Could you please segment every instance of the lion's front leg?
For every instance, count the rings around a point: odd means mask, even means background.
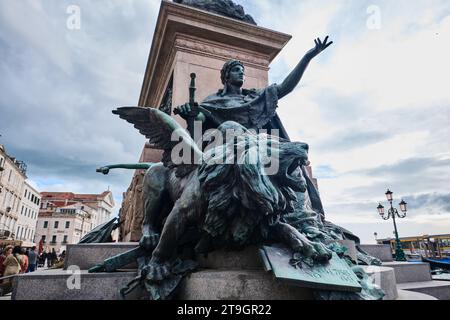
[[[184,234],[188,225],[194,222],[198,219],[197,205],[200,201],[200,197],[196,191],[195,185],[192,185],[181,197],[175,204],[164,225],[159,242],[152,254],[152,258],[146,267],[147,277],[148,280],[156,281],[160,281],[170,276],[170,263],[175,254],[181,238]]]
[[[143,227],[143,234],[139,243],[141,247],[150,252],[156,247],[159,241],[161,229],[162,229],[162,222],[165,217],[165,213],[163,201],[164,194],[167,193],[166,186],[167,176],[169,173],[169,169],[165,167],[162,165],[155,165],[146,172],[143,183],[144,218]]]
[[[295,252],[299,252],[303,254],[307,258],[311,258],[316,261],[325,262],[331,259],[332,255],[332,251],[320,242],[314,242],[307,239],[307,237],[302,234],[296,229],[288,224],[280,222],[273,227],[277,238],[292,249]]]

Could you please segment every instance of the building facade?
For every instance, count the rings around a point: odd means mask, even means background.
[[[100,194],[76,194],[69,192],[41,192],[42,198],[38,217],[35,240],[37,244],[44,239],[44,250],[50,251],[54,249],[58,252],[62,252],[65,248],[67,244],[75,244],[79,242],[81,238],[97,226],[106,222],[112,218],[111,215],[115,204],[111,191],[106,191]]]
[[[438,235],[421,235],[406,237],[399,238],[401,245],[403,251],[408,255],[415,255],[434,258],[450,258],[450,234],[440,234]],[[378,239],[376,240],[378,244],[389,244],[393,253],[395,252],[396,246],[396,242],[395,238],[387,238],[383,239]]]
[[[39,242],[42,238],[44,242],[44,250],[50,251],[54,248],[56,252],[62,252],[67,244],[74,244],[79,242],[83,236],[93,229],[94,224],[92,218],[95,214],[94,209],[80,202],[68,206],[58,207],[53,210],[47,210],[44,212],[40,212],[36,230],[36,238]]]
[[[22,241],[22,246],[28,247],[32,247],[36,242],[35,236],[39,210],[41,199],[41,195],[36,189],[32,187],[28,181],[25,181],[24,184],[22,199],[20,207],[20,210],[16,226],[15,239]]]
[[[7,154],[4,146],[0,144],[0,240],[16,240],[17,223],[20,215],[22,195],[23,196],[26,177],[26,167],[24,163],[12,157]]]

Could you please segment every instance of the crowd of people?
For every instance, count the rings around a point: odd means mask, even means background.
[[[0,249],[0,296],[8,293],[12,291],[12,285],[14,276],[20,274],[32,272],[36,271],[39,268],[43,268],[47,262],[47,268],[60,268],[64,265],[65,251],[58,255],[55,250],[38,252],[35,246],[27,249],[19,246],[7,246]]]

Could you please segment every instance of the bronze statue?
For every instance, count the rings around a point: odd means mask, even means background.
[[[143,283],[153,299],[165,299],[170,297],[184,275],[195,268],[195,263],[181,254],[183,248],[195,249],[196,253],[206,253],[220,248],[239,249],[249,245],[276,242],[284,243],[297,255],[309,263],[327,263],[333,251],[349,262],[353,263],[336,240],[345,238],[347,232],[325,221],[323,208],[317,191],[304,169],[308,162],[307,157],[308,147],[305,143],[291,142],[276,112],[278,100],[290,93],[299,83],[310,61],[333,43],[326,37],[323,42],[319,39],[315,39],[315,47],[308,51],[295,68],[282,83],[258,90],[241,89],[244,83],[244,65],[236,60],[227,61],[221,72],[223,88],[200,103],[194,103],[195,77],[192,75],[190,103],[175,108],[174,113],[179,114],[192,125],[193,120],[201,122],[203,133],[212,128],[223,134],[232,128],[243,141],[237,142],[233,139],[204,150],[192,138],[193,132],[188,132],[168,115],[154,108],[130,107],[119,108],[113,112],[134,125],[148,139],[153,148],[164,150],[162,164],[143,164],[141,168],[147,167],[143,186],[145,193],[143,235],[138,248],[108,260],[90,271],[112,271],[139,258],[139,275],[123,292],[129,292],[139,283]],[[218,157],[229,158],[226,150],[244,149],[246,154],[256,151],[256,159],[265,158],[253,145],[262,138],[270,154],[278,155],[279,169],[275,175],[268,175],[262,162],[241,161],[233,152],[232,162],[226,164],[207,161]],[[183,157],[189,155],[201,162],[174,162],[174,150],[181,145]],[[280,134],[278,138],[256,131],[262,129],[267,130],[278,129]],[[101,168],[100,172],[107,173],[112,166]],[[364,299],[364,294],[350,297]],[[180,139],[173,140],[174,132]]]
[[[289,137],[276,112],[278,105],[278,100],[284,97],[288,94],[293,91],[300,81],[307,67],[312,60],[323,51],[330,46],[333,42],[328,42],[328,35],[322,42],[319,38],[315,40],[315,47],[307,52],[295,68],[280,85],[272,85],[266,88],[258,90],[254,89],[250,90],[244,89],[242,87],[244,83],[244,66],[240,61],[234,60],[228,61],[224,66],[221,72],[221,78],[224,88],[206,98],[200,105],[201,107],[196,120],[203,122],[203,130],[214,128],[225,121],[235,121],[249,129],[279,129],[280,137],[289,140]],[[324,210],[318,192],[312,182],[304,170],[303,174],[307,180],[308,192],[313,209],[324,216]],[[186,118],[191,114],[191,108],[189,103],[175,108],[174,113]]]
[[[292,91],[300,81],[310,61],[333,43],[326,37],[323,42],[319,39],[315,39],[315,47],[308,51],[296,67],[280,85],[273,85],[261,90],[248,90],[242,89],[244,82],[244,67],[241,62],[234,60],[226,62],[221,72],[221,78],[224,88],[204,100],[200,105],[195,120],[203,123],[202,130],[215,128],[227,121],[234,121],[249,129],[279,129],[281,138],[288,140],[289,138],[276,112],[278,99],[283,97]],[[144,186],[148,195],[145,200],[145,215],[143,227],[143,236],[139,244],[147,249],[156,247],[162,227],[161,223],[168,214],[169,209],[164,200],[166,198],[168,179],[170,170],[169,166],[160,165],[152,168],[151,173],[146,174]],[[322,207],[318,193],[308,176],[303,171],[302,175],[306,180],[308,193],[316,210],[323,214]],[[174,113],[179,114],[186,119],[192,115],[192,102],[175,108]],[[142,116],[129,112],[126,116],[119,111],[114,111],[131,123],[139,122]],[[153,138],[147,132],[140,130],[148,139]],[[165,159],[171,153],[165,152]]]
[[[249,15],[245,13],[243,7],[234,3],[233,1],[229,0],[218,0],[214,1],[208,0],[174,0],[175,3],[183,4],[207,11],[213,13],[221,15],[238,20],[239,20],[255,25],[257,25],[253,18]]]

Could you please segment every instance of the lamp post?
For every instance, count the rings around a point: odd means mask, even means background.
[[[385,216],[385,208],[380,203],[377,209],[379,213],[383,220],[389,220],[392,216],[394,227],[394,232],[396,240],[395,261],[407,261],[404,253],[402,249],[401,244],[398,233],[396,222],[396,218],[405,218],[407,211],[407,204],[403,199],[399,204],[402,214],[399,213],[397,209],[393,207],[392,202],[393,204],[393,193],[388,189],[386,193],[385,192],[386,197],[390,204],[390,208]]]

